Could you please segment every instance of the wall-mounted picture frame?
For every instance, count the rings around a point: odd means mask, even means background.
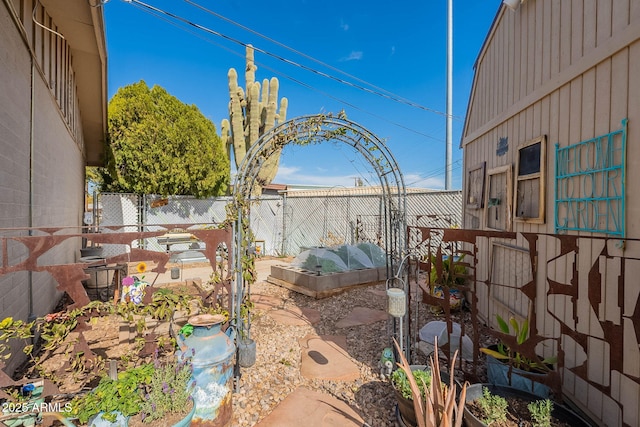
[[[512,221],[512,165],[505,165],[487,171],[487,176],[485,192],[484,217],[486,229],[505,231],[511,231]]]
[[[468,170],[467,177],[467,182],[466,199],[465,201],[467,209],[482,209],[484,206],[485,180],[486,162],[481,162]]]

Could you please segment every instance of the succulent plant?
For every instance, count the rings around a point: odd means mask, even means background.
[[[264,79],[262,84],[255,81],[255,73],[257,69],[254,60],[254,48],[250,45],[246,46],[245,90],[238,85],[238,72],[232,68],[228,71],[228,81],[230,98],[229,107],[229,120],[225,119],[221,122],[222,141],[226,146],[229,159],[233,151],[236,165],[239,168],[248,150],[266,132],[277,125],[286,121],[286,115],[288,104],[287,98],[282,97],[278,110],[278,95],[279,83],[277,78]],[[270,183],[274,178],[277,172],[281,149],[277,149],[262,166],[258,176],[258,184],[263,185]]]

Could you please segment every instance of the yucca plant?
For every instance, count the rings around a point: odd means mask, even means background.
[[[458,401],[456,401],[457,388],[454,377],[454,368],[458,353],[457,349],[452,359],[449,385],[443,384],[441,380],[438,353],[438,347],[436,338],[434,353],[431,357],[429,362],[432,374],[431,384],[428,386],[424,385],[425,393],[423,397],[411,370],[410,365],[404,356],[398,344],[394,338],[394,343],[401,360],[398,366],[406,373],[410,384],[416,418],[419,427],[462,427],[463,413],[466,397],[466,382],[462,387]]]

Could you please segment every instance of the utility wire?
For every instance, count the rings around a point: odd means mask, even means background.
[[[374,95],[436,114],[447,117],[447,113],[433,109],[393,96],[347,81],[285,58],[260,48],[253,46],[254,50],[285,63],[305,70],[340,83]],[[248,44],[219,32],[199,24],[193,22],[167,11],[160,9],[137,0],[124,0],[127,2],[136,4],[148,9],[164,14],[201,30],[220,37],[237,44],[247,47]],[[454,118],[453,114],[451,117]]]
[[[442,175],[442,173],[446,171],[447,167],[444,167],[435,169],[426,173],[425,175],[419,175],[419,179],[415,180],[412,182],[405,185],[410,186],[424,180]],[[461,169],[461,164],[462,160],[460,158],[451,164],[451,172],[456,171]]]
[[[366,81],[326,63],[293,48],[230,19],[220,14],[190,0],[184,0],[185,2],[210,14],[222,20],[264,39],[291,52],[318,64],[331,70],[346,76],[356,81],[368,86],[393,98],[397,102],[401,102],[408,105],[428,111],[438,113],[446,116],[446,114],[424,106]],[[453,115],[450,117],[460,120],[463,118]]]
[[[266,69],[301,86],[316,92],[320,94],[343,104],[355,110],[357,110],[376,118],[413,133],[438,142],[446,142],[444,140],[406,126],[382,116],[366,110],[356,105],[349,102],[301,81],[284,73],[257,61],[255,63]],[[245,57],[232,49],[231,49],[202,36],[195,32],[181,26],[171,20],[166,18],[162,13],[158,13],[138,5],[133,5],[144,12],[149,14],[197,37],[206,42],[210,43],[227,51],[239,57]]]

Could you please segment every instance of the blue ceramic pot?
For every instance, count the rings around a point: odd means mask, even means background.
[[[181,420],[172,426],[175,427],[187,427],[191,425],[191,422],[196,410],[195,404],[193,404],[192,410]]]

